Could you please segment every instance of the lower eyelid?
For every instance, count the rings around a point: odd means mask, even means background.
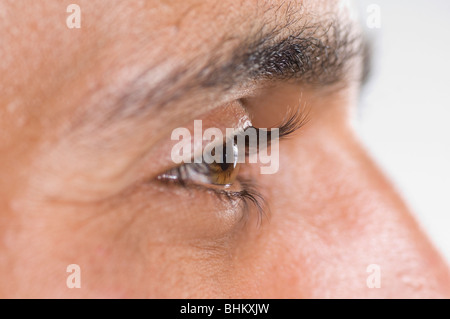
[[[198,185],[195,187],[199,190],[210,192],[216,196],[221,200],[226,200],[229,205],[238,206],[242,213],[242,219],[246,221],[249,220],[253,212],[256,212],[257,224],[260,225],[263,219],[268,216],[268,211],[269,209],[265,200],[261,193],[258,190],[253,181],[247,180],[243,180],[238,178],[239,190],[233,190],[230,188],[221,188]]]
[[[258,225],[260,225],[263,219],[269,215],[267,205],[264,198],[258,190],[253,181],[248,179],[243,179],[238,177],[235,184],[228,187],[226,187],[215,185],[208,185],[196,184],[188,181],[176,180],[167,180],[161,181],[169,184],[181,186],[187,191],[192,192],[194,198],[191,200],[196,200],[195,198],[199,192],[209,195],[214,196],[224,204],[224,208],[227,207],[239,212],[241,216],[240,221],[246,221],[250,220],[252,215],[255,215]]]

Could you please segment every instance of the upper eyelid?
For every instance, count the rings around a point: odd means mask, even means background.
[[[278,125],[271,126],[274,128],[278,128],[279,132],[278,137],[279,140],[290,137],[301,128],[306,125],[309,119],[310,111],[309,104],[301,102],[301,97],[295,107],[288,107]],[[248,128],[252,127],[258,130],[263,129],[251,125],[252,114],[254,114],[252,109],[248,109],[246,102],[241,102],[239,98],[234,101],[239,101],[243,110],[243,118],[250,122]],[[173,165],[173,163],[167,163],[162,169],[158,169],[159,173],[155,173],[152,178],[157,178],[175,168],[184,165],[184,164]],[[194,160],[203,156],[204,148],[209,143],[205,140],[203,146],[195,151],[190,159],[190,162],[194,162]],[[219,147],[225,143],[226,139],[220,141],[216,141],[215,145],[211,144],[211,147]],[[242,124],[237,126],[242,128],[234,132],[233,137],[242,132],[243,132]],[[267,136],[269,141],[268,145],[270,145],[270,137]],[[243,152],[240,154],[250,155]],[[263,108],[258,110],[264,112]],[[256,151],[260,151],[259,147]],[[199,160],[199,162],[203,162],[203,160]]]
[[[294,110],[288,110],[283,120],[277,125],[273,128],[278,128],[279,132],[278,139],[283,139],[291,136],[298,131],[307,124],[310,118],[310,109],[305,106],[301,107],[298,107]],[[231,137],[235,139],[238,135],[244,135],[246,130],[251,128],[255,129],[258,135],[261,130],[266,130],[266,128],[260,128],[253,126],[248,126],[242,130],[238,130],[236,134]],[[270,129],[267,129],[268,134],[270,134]],[[224,142],[227,140],[225,138]]]
[[[273,128],[278,128],[279,132],[278,137],[278,141],[291,136],[303,127],[309,120],[309,109],[305,106],[301,107],[299,105],[295,110],[289,109],[280,124],[277,125]],[[247,129],[256,129],[258,143],[257,144],[257,149],[253,151],[248,148],[246,143],[244,152],[246,156],[256,153],[260,150],[259,136],[260,130],[266,130],[265,128],[261,128],[255,127],[251,125],[241,129],[235,130],[235,132],[232,136],[228,137],[226,136],[223,140],[209,146],[213,148],[221,147],[226,144],[229,140],[233,139],[235,142],[238,136],[244,136]],[[196,159],[201,159],[203,156],[203,147],[202,151],[197,154],[193,154],[191,159],[191,163],[194,163]],[[269,147],[272,140],[270,137],[270,129],[267,129],[268,138],[267,141],[269,143],[261,145]],[[182,164],[181,166],[186,164]]]

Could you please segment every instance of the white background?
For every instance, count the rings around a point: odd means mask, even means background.
[[[372,78],[362,95],[359,127],[362,137],[371,153],[400,191],[412,209],[421,226],[444,256],[450,262],[450,17],[450,1],[444,0],[378,0],[370,1],[354,1],[368,34],[374,41],[374,64]],[[366,20],[369,16],[367,9],[370,4],[377,4],[380,9],[380,29],[367,28]]]

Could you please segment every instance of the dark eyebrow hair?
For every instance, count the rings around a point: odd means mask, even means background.
[[[208,57],[198,56],[170,72],[152,88],[148,84],[154,68],[147,69],[136,78],[126,85],[115,104],[119,106],[108,112],[107,118],[141,116],[147,112],[149,108],[161,107],[173,102],[195,90],[213,90],[228,91],[254,81],[286,81],[295,80],[306,85],[318,87],[325,87],[341,82],[345,77],[354,62],[354,57],[360,57],[362,62],[371,60],[365,57],[370,51],[366,48],[364,38],[360,33],[356,32],[353,24],[342,24],[338,18],[332,19],[328,18],[321,22],[302,22],[298,27],[298,22],[288,18],[283,24],[269,29],[263,26],[255,32],[250,33],[246,38],[239,39],[239,43],[226,53],[218,47],[212,48]],[[361,75],[361,81],[368,72],[365,68]],[[231,40],[223,37],[222,43]]]
[[[206,69],[200,72],[199,83],[204,86],[227,85],[232,86],[232,83],[256,79],[275,80],[287,80],[296,79],[306,84],[319,85],[324,86],[333,84],[342,79],[346,72],[348,64],[353,57],[366,54],[364,38],[359,34],[355,34],[351,25],[341,25],[336,19],[328,22],[320,23],[304,24],[297,30],[284,37],[279,37],[280,30],[288,28],[284,25],[281,29],[275,28],[267,32],[261,30],[255,40],[249,39],[243,42],[235,50],[230,60],[222,65],[215,65],[214,60],[210,60]],[[216,66],[211,68],[211,64]]]

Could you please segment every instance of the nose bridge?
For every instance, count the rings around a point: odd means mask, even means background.
[[[287,245],[286,250],[291,252],[290,262],[304,279],[298,281],[298,288],[302,293],[320,297],[351,297],[357,295],[361,297],[435,297],[450,296],[450,282],[448,268],[418,226],[402,199],[366,153],[357,140],[352,137],[343,139],[330,137],[327,141],[322,141],[322,147],[306,150],[304,144],[297,149],[304,161],[294,172],[287,172],[282,168],[282,178],[291,185],[285,188],[285,197],[274,213],[274,227],[285,227],[282,240]],[[380,274],[381,288],[370,287],[368,281],[371,274],[378,269]],[[305,156],[305,151],[315,156]],[[292,145],[291,151],[298,146]],[[282,222],[276,221],[280,217]],[[304,278],[315,278],[310,280]]]

